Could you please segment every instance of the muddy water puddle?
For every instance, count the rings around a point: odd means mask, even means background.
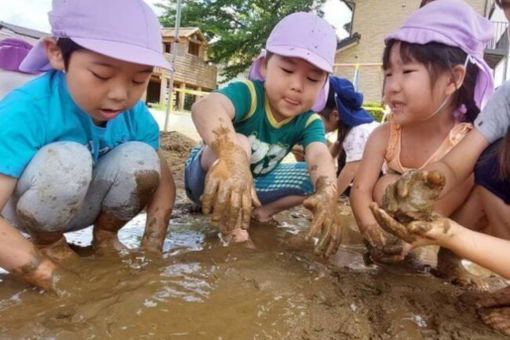
[[[365,265],[360,237],[351,228],[347,228],[342,249],[327,262],[315,256],[303,240],[308,220],[302,215],[287,216],[278,225],[254,224],[250,230],[253,243],[250,247],[235,245],[226,246],[201,215],[179,211],[171,222],[170,231],[165,243],[163,257],[150,256],[136,250],[143,232],[146,216],[141,214],[120,232],[120,240],[132,250],[119,256],[95,256],[86,249],[92,236],[89,229],[67,235],[69,240],[80,247],[81,261],[71,265],[81,278],[71,295],[58,298],[44,294],[19,282],[4,274],[0,278],[0,339],[370,339],[417,339],[432,338],[493,339],[499,337],[479,321],[473,308],[462,303],[458,298],[462,291],[425,273],[416,273],[400,268]],[[352,216],[346,216],[346,223],[353,225]]]

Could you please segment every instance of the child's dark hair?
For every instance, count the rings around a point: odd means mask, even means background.
[[[498,153],[498,157],[499,165],[498,163],[499,175],[500,179],[505,180],[510,180],[510,129],[507,129],[507,133],[502,141],[499,146]]]
[[[328,119],[331,113],[335,109],[337,109],[335,96],[335,92],[330,81],[329,85],[329,89],[328,96],[325,107],[319,114],[327,119]],[[342,122],[339,118],[338,124],[337,141],[341,147],[345,138],[348,133],[352,127],[349,126],[342,123]],[[338,112],[339,116],[342,113]]]
[[[83,49],[85,49],[83,47],[79,45],[69,38],[59,38],[57,41],[57,45],[60,49],[61,50],[64,62],[65,70],[67,70],[69,65],[69,61],[71,56],[73,52]]]
[[[431,86],[433,87],[440,74],[449,71],[457,65],[464,65],[467,55],[462,49],[435,42],[431,42],[423,45],[411,43],[395,40],[391,40],[386,46],[383,56],[383,69],[387,70],[390,66],[390,53],[393,46],[400,41],[400,55],[404,63],[415,61],[424,64],[428,69],[431,80]],[[455,108],[465,104],[467,110],[463,120],[467,122],[473,122],[480,111],[474,100],[474,91],[479,70],[477,66],[472,63],[468,63],[464,80],[462,85],[456,92],[454,99]]]

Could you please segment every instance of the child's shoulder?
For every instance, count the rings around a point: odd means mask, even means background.
[[[52,84],[56,75],[52,72],[48,72],[28,82],[8,93],[0,103],[0,109],[4,109],[6,107],[11,107],[14,103],[18,108],[22,105],[28,105],[33,106],[48,98],[52,93]]]
[[[391,123],[389,122],[383,122],[385,123],[381,123],[376,126],[374,126],[371,132],[370,137],[372,140],[376,140],[378,142],[385,143],[389,138],[392,130]]]

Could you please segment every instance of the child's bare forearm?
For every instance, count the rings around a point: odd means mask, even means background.
[[[150,251],[161,252],[175,200],[175,195],[176,191],[174,182],[171,171],[166,161],[159,150],[158,153],[161,166],[160,182],[151,202],[147,205],[147,219],[145,231],[142,240],[142,247],[145,249]]]
[[[192,118],[195,126],[199,134],[207,145],[211,146],[216,139],[219,133],[225,136],[229,140],[235,142],[235,135],[236,133],[232,121],[234,114],[232,105],[227,98],[220,94],[212,94],[194,104],[192,108]]]
[[[438,239],[438,244],[443,247],[450,249],[462,258],[465,258],[482,266],[510,280],[510,241],[502,239],[468,229],[450,220],[450,231],[447,236]]]
[[[355,173],[359,166],[360,161],[353,161],[355,162],[351,162],[347,163],[341,171],[338,177],[337,181],[337,185],[338,193],[341,194],[347,189],[353,180],[355,175]]]
[[[316,143],[312,143],[313,145],[309,145],[305,153],[305,156],[312,182],[316,185],[319,178],[324,178],[332,186],[336,189],[337,188],[335,168],[332,158],[326,146],[322,144]]]
[[[355,185],[351,189],[350,201],[352,210],[358,226],[362,233],[368,229],[378,227],[377,221],[373,216],[369,207],[371,202],[373,201],[371,193]]]

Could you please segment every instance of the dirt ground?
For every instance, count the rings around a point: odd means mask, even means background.
[[[183,193],[183,166],[194,141],[176,132],[162,133],[161,147],[173,171],[178,190],[176,204],[162,258],[151,257],[136,250],[144,225],[144,215],[124,228],[119,238],[133,251],[114,258],[86,255],[74,268],[82,279],[75,295],[57,298],[44,294],[17,281],[8,275],[0,275],[0,339],[234,339],[495,339],[504,338],[483,324],[470,301],[470,292],[446,283],[430,274],[428,268],[420,272],[401,266],[380,266],[365,262],[363,246],[348,204],[344,202],[341,207],[345,225],[341,250],[326,262],[312,254],[311,246],[303,240],[310,214],[299,207],[276,216],[277,222],[270,224],[252,223],[250,231],[255,248],[249,249],[239,245],[227,246],[219,240],[217,232],[209,226],[208,219],[197,212]],[[492,279],[494,290],[501,284],[500,280]]]

